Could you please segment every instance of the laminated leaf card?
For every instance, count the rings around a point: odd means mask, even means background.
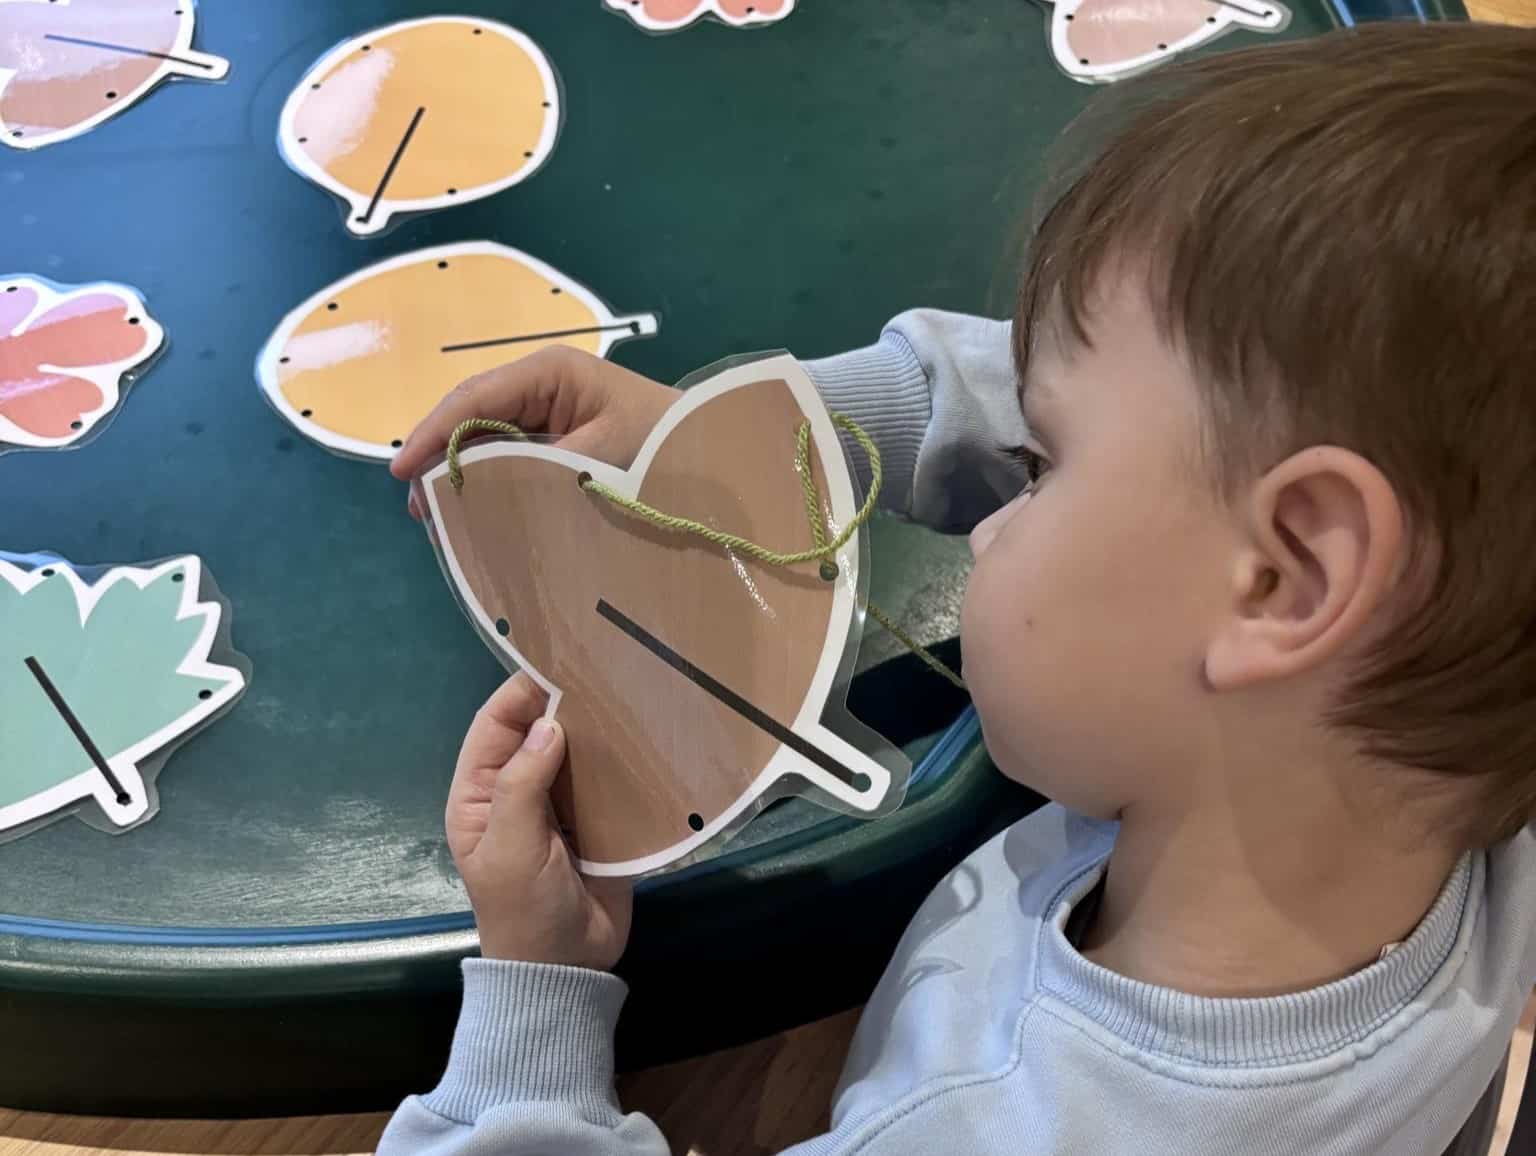
[[[616,316],[594,292],[528,254],[494,242],[471,241],[419,250],[384,260],[323,289],[293,310],[279,325],[258,359],[257,378],[269,402],[303,434],[336,453],[373,460],[390,460],[411,429],[455,386],[473,376],[559,342],[602,357],[618,342],[655,334],[659,322],[650,313]]]
[[[164,334],[134,290],[118,285],[55,286],[31,276],[0,276],[0,454],[11,448],[58,449],[83,443],[116,412],[125,389],[162,348]]]
[[[77,137],[124,111],[168,79],[180,77],[220,81],[229,71],[226,59],[194,51],[195,0],[0,0],[0,143],[27,151]]]
[[[875,490],[859,505],[837,429],[860,430],[827,411],[797,361],[782,355],[720,371],[679,395],[627,470],[529,440],[499,439],[458,446],[419,481],[442,565],[467,614],[509,668],[526,670],[550,695],[549,711],[568,732],[568,761],[555,790],[555,807],[582,869],[589,874],[640,875],[688,860],[736,831],[772,799],[795,793],[850,814],[875,817],[899,805],[910,768],[903,755],[848,716],[842,706],[863,620],[865,528]]]
[[[794,8],[795,0],[602,0],[609,9],[626,14],[640,27],[657,32],[666,32],[686,27],[699,20],[709,18],[737,27],[748,27],[774,23],[790,15]]]
[[[397,214],[426,212],[486,197],[528,178],[544,164],[554,148],[561,124],[560,92],[555,73],[541,49],[520,31],[497,21],[435,15],[375,29],[342,43],[316,62],[292,92],[281,114],[279,134],[283,155],[298,172],[347,203],[346,228],[357,236],[378,233]]]
[[[1050,28],[1051,48],[1057,64],[1068,76],[1090,83],[1104,83],[1124,79],[1152,69],[1235,29],[1272,33],[1284,29],[1290,21],[1290,10],[1275,0],[1054,0]]]
[[[104,830],[123,832],[153,817],[158,805],[153,780],[174,748],[233,705],[246,688],[245,661],[228,646],[228,613],[198,558],[187,556],[152,565],[84,569],[48,556],[0,556],[0,841],[71,813]]]

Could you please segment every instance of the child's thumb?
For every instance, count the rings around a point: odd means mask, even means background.
[[[492,824],[530,819],[543,823],[547,817],[549,793],[562,765],[565,749],[563,730],[556,722],[541,718],[531,725],[521,745],[497,776],[492,811]]]

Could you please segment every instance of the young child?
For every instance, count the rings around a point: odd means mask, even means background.
[[[863,1017],[826,1134],[800,1153],[1441,1154],[1496,1072],[1536,973],[1536,531],[1536,29],[1378,26],[1206,58],[1155,77],[1127,126],[1069,188],[1037,232],[1013,325],[925,310],[898,317],[873,347],[807,366],[831,406],[864,424],[881,446],[892,509],[945,530],[969,528],[976,561],[962,620],[965,671],[997,766],[1057,800],[974,853],[918,913]],[[628,893],[577,877],[547,807],[564,746],[530,683],[515,678],[481,710],[464,745],[449,803],[448,834],[480,925],[484,959],[466,962],[463,1015],[443,1083],[400,1107],[380,1152],[662,1156],[667,1141],[645,1117],[621,1114],[612,1085],[612,1035],[626,989],[609,974],[628,936]],[[489,414],[562,435],[572,449],[626,463],[674,393],[613,366],[555,349],[469,382],[417,431],[394,465],[402,478],[423,467],[462,418]]]

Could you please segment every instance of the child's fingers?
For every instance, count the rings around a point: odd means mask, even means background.
[[[563,762],[565,747],[562,729],[550,720],[539,719],[529,729],[526,740],[497,775],[487,836],[505,847],[522,849],[541,848],[547,845],[552,826],[549,794]]]
[[[599,418],[578,427],[555,442],[556,448],[616,466],[626,467],[632,463],[649,429],[625,430],[612,420]]]
[[[529,729],[547,708],[547,698],[543,690],[525,673],[520,673],[500,686],[477,712],[464,741],[459,758],[460,767],[501,767],[519,750]]]
[[[477,713],[477,722],[483,720],[524,733],[544,712],[548,702],[547,693],[525,672],[520,672],[499,686]]]
[[[494,418],[531,428],[542,425],[548,414],[551,396],[558,391],[566,359],[553,346],[519,360],[473,376],[448,393],[416,427],[390,463],[393,476],[404,481],[419,473],[435,456],[445,451],[455,427],[471,418]]]
[[[504,417],[499,413],[492,413],[490,407],[495,403],[487,394],[503,392],[491,388],[496,370],[473,377],[463,382],[439,401],[408,435],[404,444],[391,461],[390,470],[397,479],[406,480],[414,478],[431,459],[445,450],[453,430],[459,423],[474,417]],[[503,419],[515,421],[515,415],[509,414]]]
[[[564,756],[564,738],[562,728],[554,721],[541,718],[532,725],[522,745],[508,762],[497,782],[498,796],[508,792],[537,799],[543,805],[558,775]]]

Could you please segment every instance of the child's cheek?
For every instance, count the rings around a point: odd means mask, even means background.
[[[1004,726],[1011,713],[1009,705],[1023,672],[1017,669],[1024,640],[1014,637],[1019,624],[1014,620],[1019,609],[1018,599],[1008,597],[1009,575],[1000,551],[979,558],[967,586],[961,609],[962,672],[975,704],[985,723],[990,718],[993,732]]]
[[[1017,539],[1018,526],[1010,526],[976,562],[961,609],[962,673],[981,721],[985,740],[991,760],[1006,777],[1054,797],[1063,717],[1071,714],[1070,704],[1059,701],[1046,650],[1051,645],[1036,611],[1045,612],[1036,562]]]

